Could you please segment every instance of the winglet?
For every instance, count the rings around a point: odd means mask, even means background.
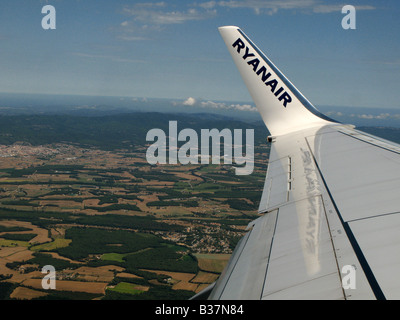
[[[220,33],[258,109],[266,126],[272,135],[277,136],[313,126],[331,124],[337,122],[319,112],[280,71],[254,44],[238,27],[232,26],[219,27]]]

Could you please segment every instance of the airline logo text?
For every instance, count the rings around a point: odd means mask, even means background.
[[[256,59],[254,53],[250,53],[248,48],[242,40],[239,38],[232,44],[233,48],[237,48],[237,53],[244,53],[242,57],[245,60],[249,58],[254,57],[247,61],[247,65],[252,66],[254,72],[259,76],[261,80],[266,86],[271,88],[271,92],[277,97],[279,101],[282,101],[284,107],[287,107],[287,104],[291,102],[292,100],[291,96],[288,94],[282,86],[280,86],[277,79],[269,79],[271,76],[271,74],[263,64],[259,69],[260,61],[257,57]]]

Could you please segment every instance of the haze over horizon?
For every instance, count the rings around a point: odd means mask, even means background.
[[[200,114],[216,115],[221,117],[253,122],[262,120],[253,102],[243,104],[233,101],[206,101],[190,99],[183,100],[176,99],[125,97],[88,96],[76,95],[23,94],[8,94],[0,93],[0,115],[45,114],[69,114],[91,116],[102,116],[114,114],[137,112],[151,112],[185,114],[191,115]],[[371,126],[400,127],[400,110],[393,108],[369,108],[342,106],[318,106],[320,111],[330,117],[344,124],[353,124],[357,126]]]

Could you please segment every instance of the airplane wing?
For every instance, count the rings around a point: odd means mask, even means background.
[[[238,244],[226,268],[214,286],[209,288],[211,299],[400,299],[400,145],[358,131],[352,126],[339,123],[320,113],[238,27],[219,27],[220,32],[245,83],[270,133],[271,150],[266,178],[259,208],[260,217],[248,225],[247,233]]]

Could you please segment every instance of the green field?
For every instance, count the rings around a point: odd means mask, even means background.
[[[135,284],[124,282],[120,282],[113,288],[108,288],[107,290],[113,291],[124,294],[129,294],[133,295],[142,293],[145,290],[141,289],[140,290],[141,286]]]
[[[1,239],[0,240],[0,247],[4,246],[5,247],[18,247],[16,246],[23,247],[29,247],[30,243],[26,241],[9,240]]]
[[[39,245],[32,246],[30,249],[34,251],[50,251],[65,247],[66,247],[70,244],[72,240],[68,239],[67,239],[58,238],[53,241],[48,243],[44,243]]]
[[[101,259],[105,261],[109,261],[124,262],[123,258],[127,255],[123,254],[115,253],[106,253],[101,256]]]

